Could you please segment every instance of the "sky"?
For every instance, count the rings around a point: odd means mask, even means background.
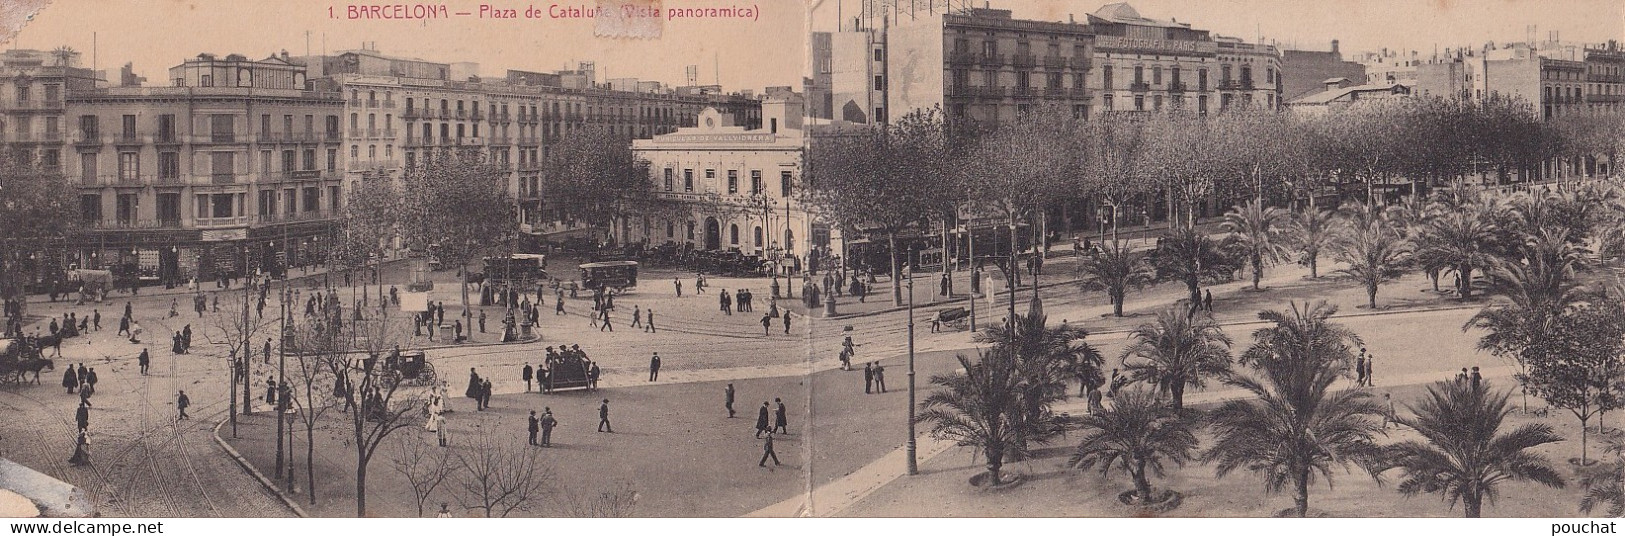
[[[1385,48],[1431,52],[1435,47],[1479,46],[1488,41],[1505,42],[1526,40],[1526,25],[1536,25],[1540,40],[1555,29],[1563,41],[1600,42],[1612,39],[1625,41],[1625,2],[1618,0],[1129,0],[1144,17],[1190,23],[1194,27],[1255,42],[1259,35],[1280,45],[1305,50],[1328,50],[1331,39],[1340,39],[1340,49],[1346,53]],[[1072,13],[1080,23],[1091,12],[1110,2],[1103,0],[986,0],[993,8],[1013,10],[1016,18],[1063,21]],[[814,30],[827,31],[835,28],[838,3],[842,17],[849,20],[860,13],[864,0],[811,0],[817,3],[812,17]],[[890,0],[906,14],[911,4],[922,11],[930,2],[926,0]],[[975,7],[982,7],[985,0],[974,0]],[[955,7],[968,2],[954,0]]]
[[[595,38],[595,19],[523,19],[527,6],[546,10],[556,2],[443,0],[449,12],[477,12],[481,4],[516,10],[518,20],[459,17],[436,20],[347,20],[345,6],[367,2],[376,5],[410,4],[414,2],[353,0],[328,2],[305,0],[55,0],[33,17],[5,47],[51,49],[65,45],[84,53],[84,65],[89,67],[94,33],[96,66],[114,76],[124,63],[133,62],[137,73],[148,78],[147,85],[167,85],[167,69],[203,52],[219,54],[240,53],[257,60],[284,49],[293,55],[304,55],[308,30],[310,52],[333,51],[359,48],[363,42],[374,42],[382,53],[443,62],[478,61],[482,77],[502,77],[506,69],[550,71],[574,66],[574,61],[595,60],[599,77],[631,77],[682,85],[687,65],[698,65],[700,84],[719,82],[729,91],[787,85],[800,87],[805,60],[806,8],[801,0],[665,0],[666,7],[701,7],[760,6],[757,19],[690,19],[665,21],[661,39]],[[647,0],[559,0],[555,5],[580,6]],[[40,0],[0,0],[7,5],[26,4]],[[339,18],[328,18],[332,6]]]

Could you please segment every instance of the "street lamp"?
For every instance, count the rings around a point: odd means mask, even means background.
[[[913,281],[911,268],[906,266],[904,270],[909,294],[908,313],[908,368],[907,372],[908,382],[908,415],[906,451],[907,461],[907,475],[918,475],[916,433],[915,422],[916,412],[915,351]]]

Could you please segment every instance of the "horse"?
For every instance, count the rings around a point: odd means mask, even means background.
[[[29,372],[33,372],[34,378],[33,384],[40,384],[40,374],[41,370],[49,370],[54,371],[54,361],[49,359],[39,358],[22,361],[15,365],[15,371],[20,382],[22,381],[25,374]]]
[[[61,352],[60,348],[64,337],[60,335],[47,335],[34,338],[34,346],[42,358],[43,354],[43,350],[49,347],[55,349],[55,357],[61,357]]]

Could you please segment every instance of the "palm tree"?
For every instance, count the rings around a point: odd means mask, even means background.
[[[1576,270],[1586,264],[1587,252],[1567,239],[1567,231],[1544,227],[1529,237],[1524,246],[1522,262],[1498,261],[1487,270],[1491,281],[1490,292],[1507,297],[1511,303],[1486,307],[1477,313],[1461,328],[1465,331],[1474,328],[1485,330],[1476,347],[1502,358],[1510,358],[1527,371],[1520,353],[1543,336],[1554,332],[1553,324],[1569,307],[1585,299],[1584,289],[1576,279]],[[1525,406],[1527,410],[1527,386],[1524,386]]]
[[[1607,517],[1625,517],[1625,433],[1616,431],[1604,438],[1605,446],[1605,453],[1612,454],[1615,461],[1589,470],[1582,470],[1579,483],[1586,490],[1579,505],[1580,511],[1588,515],[1599,505],[1608,504]]]
[[[1482,211],[1464,208],[1460,210],[1441,211],[1422,225],[1417,237],[1417,259],[1424,266],[1454,270],[1459,278],[1457,285],[1458,296],[1464,299],[1470,298],[1472,287],[1471,278],[1475,269],[1487,266],[1496,261],[1493,252],[1497,229],[1495,223]]]
[[[1376,297],[1380,284],[1400,278],[1411,263],[1412,255],[1408,243],[1381,219],[1362,220],[1355,218],[1345,227],[1346,232],[1333,243],[1334,258],[1347,266],[1337,272],[1363,285],[1368,297],[1368,307],[1376,309]]]
[[[1201,299],[1199,284],[1204,279],[1212,280],[1226,277],[1234,272],[1232,261],[1224,252],[1216,241],[1192,228],[1177,226],[1163,240],[1159,247],[1150,254],[1151,263],[1155,267],[1158,278],[1183,282],[1186,286],[1193,304]]]
[[[931,378],[931,383],[940,387],[923,400],[921,413],[916,417],[916,422],[930,424],[932,438],[954,441],[957,445],[979,449],[984,457],[991,485],[1003,484],[1001,469],[1006,455],[1020,453],[1022,447],[1017,435],[1017,420],[1024,410],[1020,394],[1019,381],[1014,357],[1008,349],[997,347],[986,352],[980,352],[978,361],[973,363],[963,354],[957,356],[965,374],[936,375]]]
[[[1048,411],[1051,405],[1066,398],[1067,384],[1074,377],[1097,378],[1104,363],[1102,355],[1084,340],[1088,331],[1074,326],[1047,327],[1047,318],[1039,311],[1036,302],[1028,315],[1017,315],[1013,333],[1007,324],[991,327],[973,336],[977,342],[992,344],[1001,349],[998,355],[1010,355],[1013,359],[1015,381],[1023,412],[1014,416],[1015,434],[1022,445],[1045,442],[1062,432],[1065,424]]]
[[[1331,211],[1310,207],[1302,212],[1288,216],[1286,229],[1288,242],[1299,254],[1300,261],[1307,264],[1311,272],[1311,278],[1318,278],[1318,260],[1321,252],[1329,248],[1336,238],[1336,222]]]
[[[1123,352],[1121,358],[1132,382],[1146,382],[1156,388],[1159,395],[1169,395],[1173,409],[1183,409],[1183,395],[1186,387],[1203,388],[1208,377],[1223,377],[1229,374],[1231,361],[1230,348],[1232,341],[1210,315],[1187,315],[1175,307],[1158,313],[1157,322],[1139,325],[1130,333],[1131,343]]]
[[[1529,481],[1556,488],[1564,488],[1565,482],[1544,456],[1527,451],[1535,447],[1564,440],[1545,424],[1528,424],[1498,436],[1505,417],[1512,411],[1507,405],[1509,392],[1491,393],[1488,386],[1456,381],[1437,383],[1427,389],[1427,396],[1416,406],[1407,408],[1416,416],[1397,420],[1399,424],[1417,430],[1426,441],[1408,441],[1388,446],[1385,450],[1386,466],[1401,469],[1405,477],[1398,485],[1399,492],[1408,497],[1421,493],[1441,494],[1453,508],[1458,501],[1463,505],[1465,517],[1480,518],[1483,500],[1496,498],[1498,485],[1507,481]]]
[[[1123,316],[1124,299],[1128,288],[1140,289],[1153,280],[1155,272],[1147,260],[1148,254],[1142,251],[1134,251],[1122,241],[1115,240],[1109,243],[1103,243],[1101,248],[1096,252],[1082,256],[1079,260],[1078,271],[1082,276],[1082,283],[1085,290],[1105,290],[1111,300],[1114,315],[1119,317]]]
[[[1216,475],[1222,477],[1241,467],[1263,477],[1267,491],[1278,491],[1291,483],[1295,496],[1294,513],[1300,517],[1308,515],[1309,487],[1318,476],[1330,482],[1332,466],[1346,466],[1352,462],[1371,471],[1377,449],[1371,441],[1380,431],[1381,408],[1362,390],[1329,391],[1332,384],[1348,374],[1353,355],[1349,348],[1360,343],[1356,334],[1327,320],[1337,309],[1322,302],[1300,308],[1295,302],[1287,311],[1262,311],[1258,317],[1275,325],[1254,332],[1254,344],[1240,360],[1254,369],[1254,374],[1232,374],[1225,382],[1253,393],[1257,400],[1231,400],[1208,416],[1215,430],[1215,445],[1202,456],[1203,462],[1216,462]]]
[[[1287,249],[1280,238],[1282,221],[1286,216],[1285,212],[1275,207],[1264,207],[1255,199],[1235,207],[1224,216],[1221,226],[1246,254],[1253,271],[1252,284],[1254,290],[1258,289],[1265,263],[1278,261],[1286,255]]]
[[[1148,476],[1162,478],[1165,474],[1165,460],[1182,467],[1196,455],[1198,441],[1193,432],[1196,420],[1194,412],[1181,410],[1166,404],[1142,388],[1118,393],[1109,409],[1084,417],[1081,424],[1087,431],[1068,463],[1069,467],[1085,471],[1099,465],[1103,475],[1118,468],[1132,478],[1139,503],[1146,504],[1152,502],[1152,488]]]

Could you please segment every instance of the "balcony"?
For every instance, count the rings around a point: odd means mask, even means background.
[[[63,100],[57,99],[55,100],[36,100],[16,101],[8,111],[20,113],[61,113],[64,108]]]
[[[1015,54],[1009,57],[1011,65],[1017,68],[1030,68],[1037,65],[1037,58],[1031,54]]]
[[[998,54],[984,54],[979,57],[978,64],[985,66],[999,66],[1005,64],[1005,59],[1004,55]]]
[[[397,101],[391,100],[383,100],[380,105],[384,108],[395,108],[397,104]]]
[[[518,164],[518,169],[521,171],[540,171],[542,164],[539,162],[530,161]]]
[[[1070,59],[1069,64],[1073,69],[1081,71],[1088,71],[1091,67],[1091,60],[1086,56],[1084,57],[1074,57]]]
[[[1073,88],[1068,88],[1067,91],[1068,96],[1073,99],[1082,99],[1086,100],[1091,98],[1090,92],[1087,88],[1081,87],[1075,87]]]
[[[206,218],[200,217],[194,219],[194,225],[198,228],[203,229],[214,228],[243,227],[249,225],[251,217],[247,216],[232,216],[230,217],[212,217]]]
[[[947,59],[948,63],[959,65],[966,65],[978,63],[981,55],[967,50],[957,50],[949,52]]]
[[[433,145],[433,138],[424,138],[407,136],[403,144],[404,147],[425,147]]]
[[[468,111],[461,109],[455,110],[455,116],[454,116],[456,120],[464,120],[468,119]]]
[[[119,220],[91,222],[92,227],[98,230],[133,230],[156,229],[182,229],[182,222],[178,219],[135,219],[133,220]]]
[[[428,118],[426,111],[420,108],[409,108],[402,113],[403,120],[415,120]]]
[[[1222,90],[1234,90],[1243,89],[1240,83],[1234,80],[1222,80],[1217,84],[1217,89]]]
[[[1185,93],[1188,89],[1186,85],[1182,82],[1177,80],[1172,82],[1168,85],[1167,91],[1171,93]]]
[[[348,106],[353,107],[360,107],[362,103],[361,99],[355,98],[357,99],[348,99]]]
[[[145,142],[144,138],[132,133],[126,133],[120,135],[114,139],[114,144],[124,146],[134,146],[143,145]]]
[[[1035,88],[1018,86],[1010,89],[1010,95],[1017,98],[1031,98],[1036,96],[1037,91]]]
[[[294,213],[292,214],[260,214],[254,217],[254,224],[269,224],[286,223],[310,221],[332,219],[336,217],[334,211],[324,210],[317,210]]]
[[[1130,91],[1135,92],[1145,92],[1150,90],[1150,84],[1142,81],[1129,84]]]
[[[1052,69],[1058,69],[1066,67],[1068,64],[1068,58],[1061,56],[1044,56],[1042,59],[1042,64],[1045,68]]]
[[[236,184],[236,174],[230,173],[215,173],[210,175],[210,184]]]
[[[471,111],[469,118],[474,121],[480,121],[484,119],[484,115],[481,110],[475,109]]]
[[[493,114],[491,118],[491,122],[495,124],[507,124],[511,122],[511,116],[507,113],[500,113],[498,114]]]
[[[447,146],[460,145],[462,140],[460,138],[446,137],[440,137],[440,145]]]
[[[74,145],[84,148],[89,147],[98,147],[104,144],[99,134],[93,132],[91,133],[83,133],[74,139]],[[15,141],[20,142],[30,141],[27,133],[20,133]]]
[[[1244,78],[1240,80],[1240,85],[1241,89],[1246,90],[1251,90],[1255,89],[1255,86],[1253,80],[1248,78]]]
[[[502,146],[511,145],[512,142],[512,138],[508,136],[492,136],[487,138],[488,142],[492,145],[497,146]]]
[[[43,134],[43,139],[48,142],[60,142],[62,139],[62,131],[48,131]]]
[[[519,136],[517,139],[517,144],[523,146],[532,146],[539,145],[539,138],[534,136]]]
[[[379,101],[375,99],[370,99],[366,101],[366,107],[371,108],[377,108],[379,105]]]
[[[182,143],[180,137],[175,132],[171,131],[169,132],[161,132],[154,137],[154,143],[160,145],[177,145]]]

